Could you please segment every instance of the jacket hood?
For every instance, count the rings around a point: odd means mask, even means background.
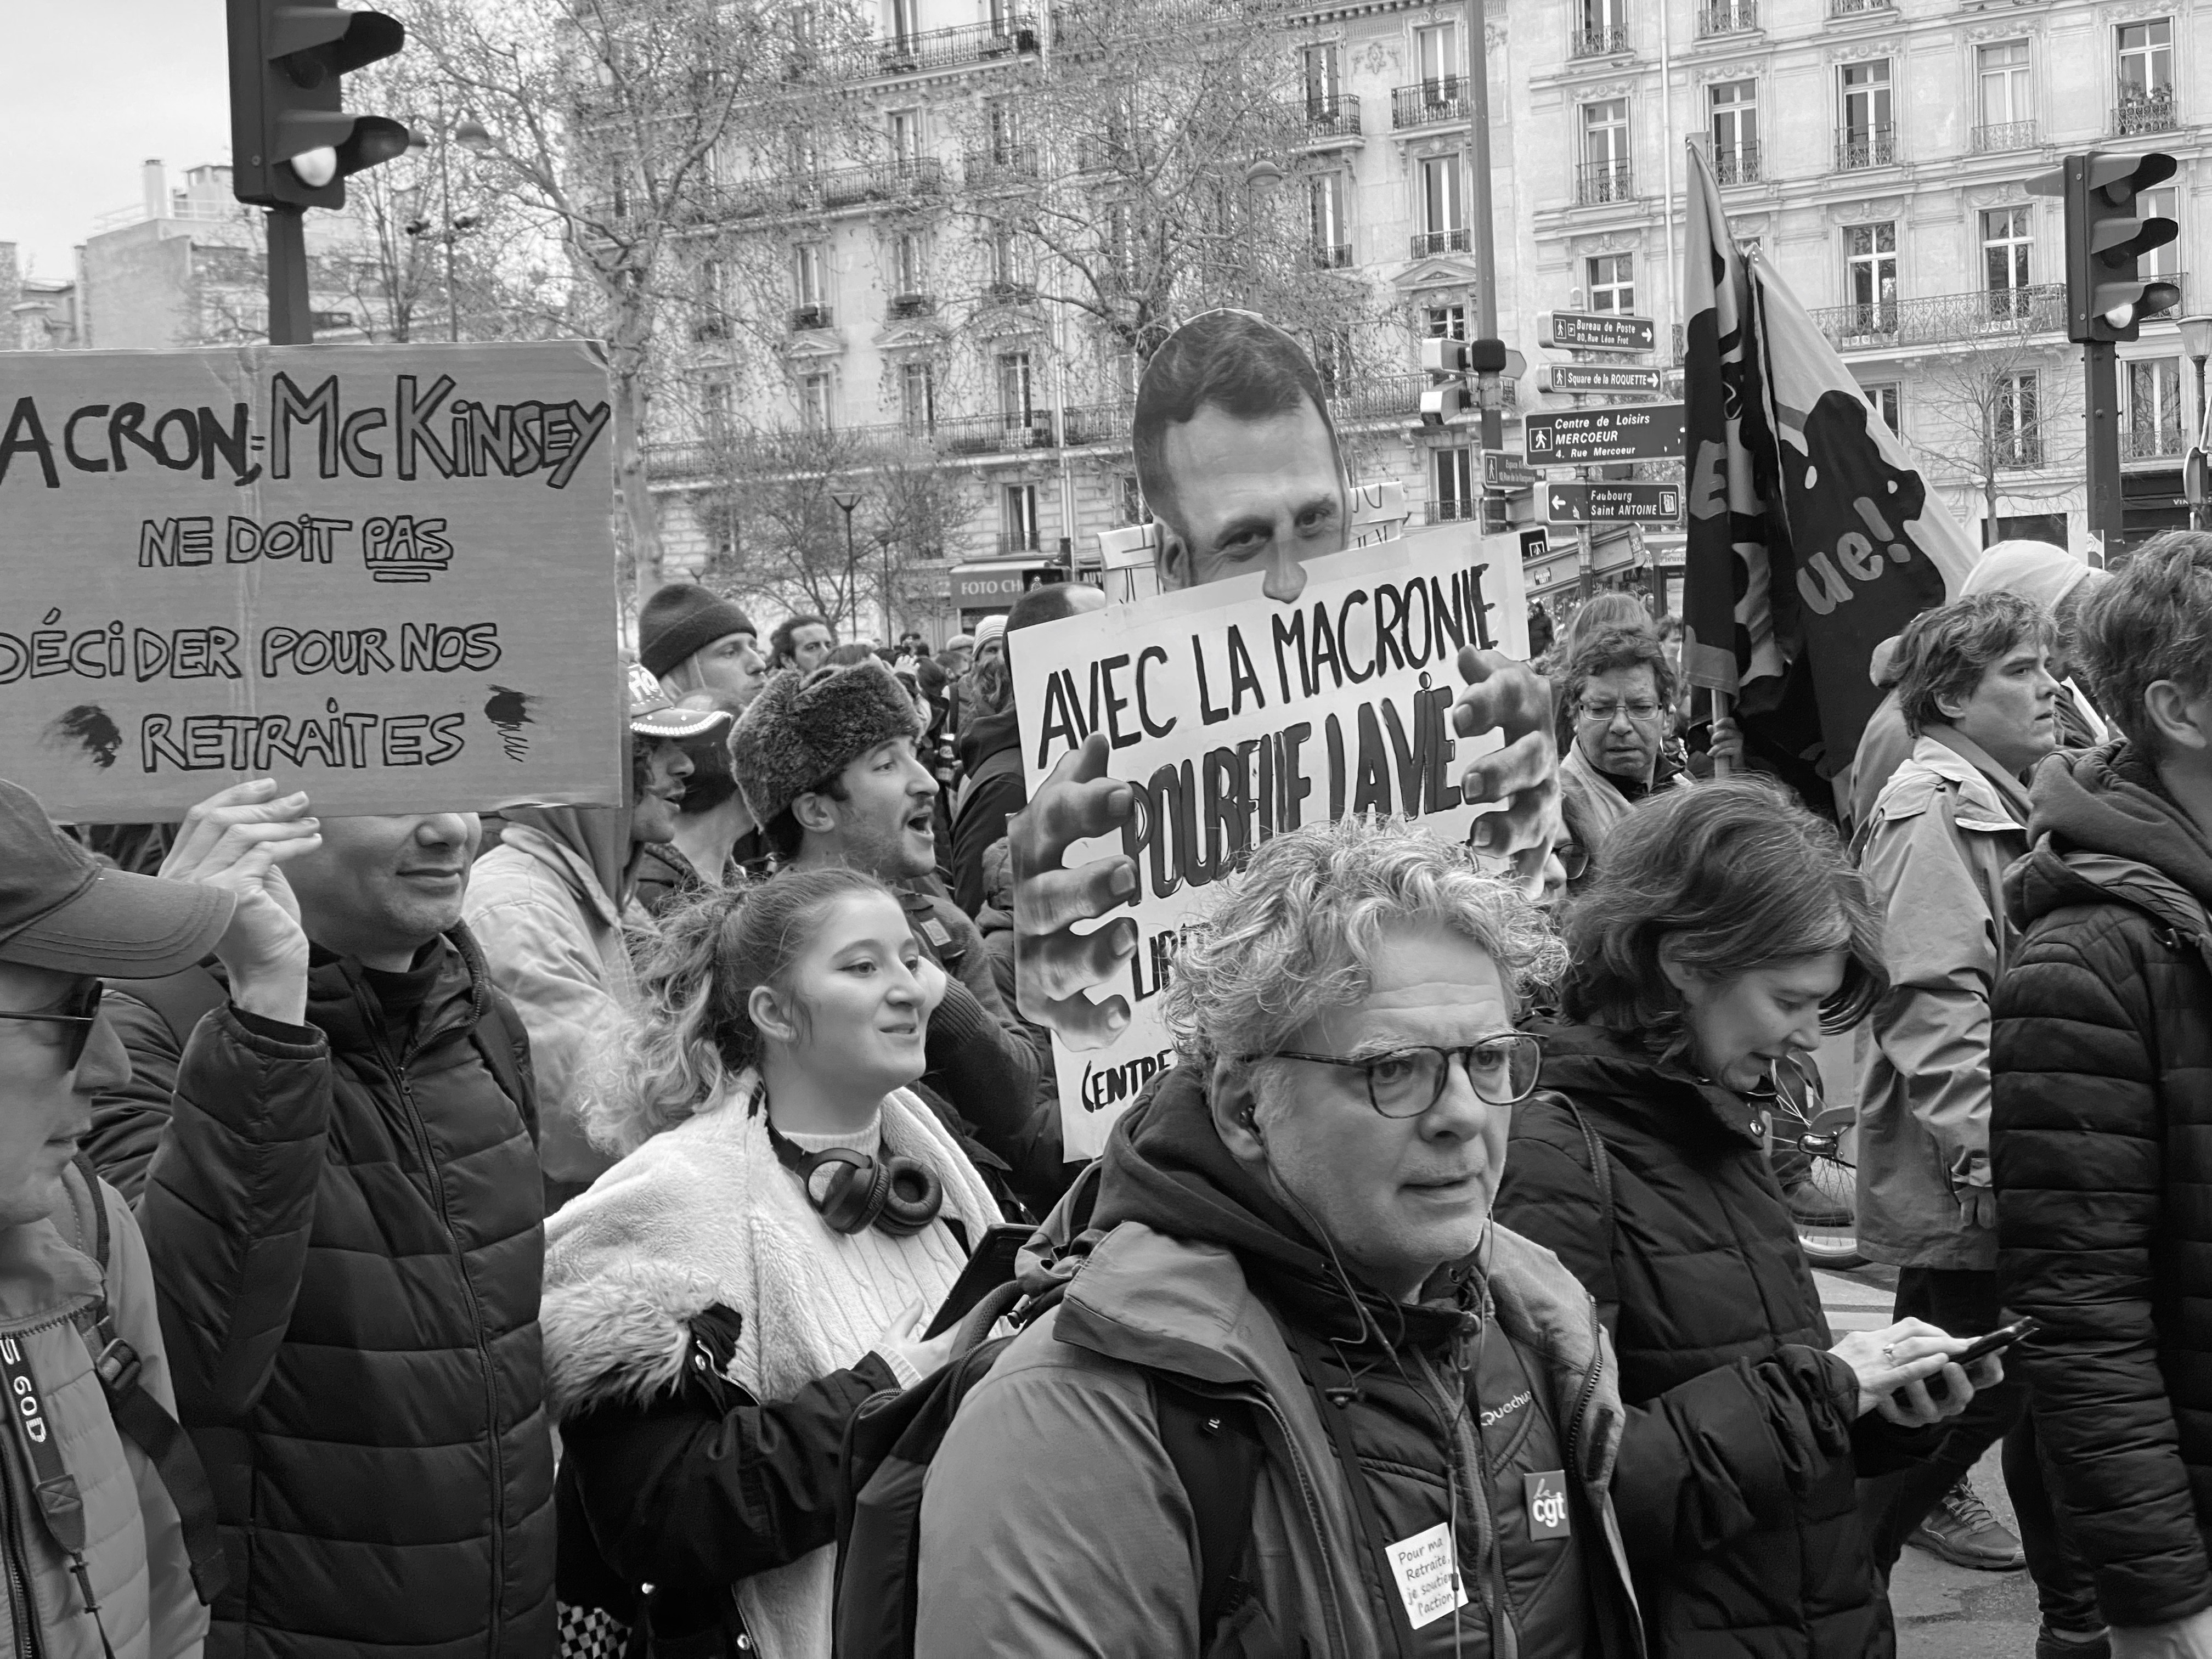
[[[2130,902],[2171,925],[2188,919],[2200,937],[2206,932],[2205,912],[2212,908],[2212,841],[2164,792],[2148,758],[2123,740],[2086,751],[2053,754],[2035,774],[2030,826],[2033,849],[2006,874],[2006,898],[2021,926],[2066,904],[2109,902]]]
[[[963,724],[957,744],[960,759],[968,770],[973,772],[987,757],[995,752],[1019,747],[1019,737],[1017,710],[1010,704],[1006,709],[973,718]]]
[[[1289,1315],[1320,1331],[1341,1332],[1353,1326],[1402,1333],[1405,1344],[1433,1350],[1457,1333],[1472,1296],[1472,1261],[1455,1265],[1432,1278],[1419,1304],[1403,1304],[1352,1280],[1374,1319],[1360,1322],[1346,1297],[1346,1285],[1314,1237],[1264,1185],[1234,1158],[1214,1130],[1200,1068],[1180,1065],[1164,1073],[1158,1088],[1116,1121],[1104,1154],[1093,1225],[1105,1231],[1132,1220],[1172,1238],[1224,1247],[1238,1258],[1252,1284]]]
[[[608,900],[618,904],[631,859],[629,810],[624,808],[543,805],[508,808],[504,815],[507,821],[532,830],[575,854],[590,869]]]
[[[1679,1144],[1717,1138],[1763,1143],[1759,1112],[1750,1103],[1724,1086],[1698,1078],[1681,1058],[1653,1053],[1643,1037],[1595,1025],[1562,1022],[1533,1024],[1532,1030],[1545,1039],[1540,1085],[1581,1100],[1601,1097],[1667,1139]]]

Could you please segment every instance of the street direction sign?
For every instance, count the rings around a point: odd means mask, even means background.
[[[1522,456],[1498,451],[1483,451],[1483,484],[1487,488],[1509,490],[1525,488],[1541,483],[1541,475],[1526,463]]]
[[[1673,525],[1680,514],[1681,485],[1672,483],[1549,483],[1541,489],[1548,521],[1554,524],[1626,522]]]
[[[1540,390],[1555,393],[1660,393],[1663,388],[1663,372],[1660,368],[1596,364],[1559,364],[1540,367],[1536,373]]]
[[[1681,458],[1685,446],[1685,404],[1674,402],[1610,406],[1529,414],[1523,418],[1524,448],[1532,465],[1569,465]]]
[[[1656,323],[1652,319],[1614,313],[1589,313],[1561,311],[1540,319],[1540,343],[1554,348],[1645,352],[1656,349]]]

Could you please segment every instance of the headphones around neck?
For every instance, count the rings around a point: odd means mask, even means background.
[[[896,1156],[878,1159],[848,1147],[832,1147],[819,1152],[805,1152],[766,1121],[768,1134],[779,1163],[799,1177],[803,1191],[826,1225],[837,1233],[853,1236],[872,1226],[894,1237],[919,1233],[938,1218],[943,1204],[942,1185],[933,1171],[916,1160]]]

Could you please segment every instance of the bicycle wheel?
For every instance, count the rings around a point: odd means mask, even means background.
[[[1802,1249],[1814,1266],[1841,1271],[1863,1265],[1865,1260],[1857,1251],[1856,1227],[1856,1169],[1834,1154],[1810,1153],[1808,1176],[1801,1191],[1802,1199],[1791,1204],[1793,1221]]]

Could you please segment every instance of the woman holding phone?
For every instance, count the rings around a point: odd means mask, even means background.
[[[1628,1417],[1613,1487],[1621,1512],[1653,1518],[1625,1539],[1654,1656],[1865,1659],[1894,1651],[1886,1589],[1858,1523],[1854,1483],[1934,1450],[1930,1428],[2001,1376],[2001,1361],[1954,1362],[1972,1344],[1914,1319],[1833,1340],[1766,1150],[1766,1113],[1808,1109],[1819,1038],[1862,1018],[1885,982],[1877,915],[1834,834],[1777,788],[1747,779],[1711,782],[1646,801],[1612,830],[1595,878],[1570,907],[1562,930],[1571,953],[1558,1024],[1534,1028],[1546,1039],[1541,1091],[1517,1110],[1495,1213],[1500,1224],[1552,1248],[1587,1286],[1614,1340]]]
[[[946,1359],[954,1337],[921,1334],[999,1212],[976,1168],[911,1085],[923,1073],[927,1020],[944,988],[943,973],[919,953],[897,899],[872,878],[828,869],[707,894],[661,921],[662,940],[643,974],[644,1011],[620,1041],[590,1116],[595,1137],[622,1160],[548,1222],[542,1318],[549,1393],[565,1449],[558,1488],[564,1651],[623,1652],[623,1627],[647,1626],[650,1652],[829,1659],[836,1462],[848,1419],[872,1393],[915,1383]]]

